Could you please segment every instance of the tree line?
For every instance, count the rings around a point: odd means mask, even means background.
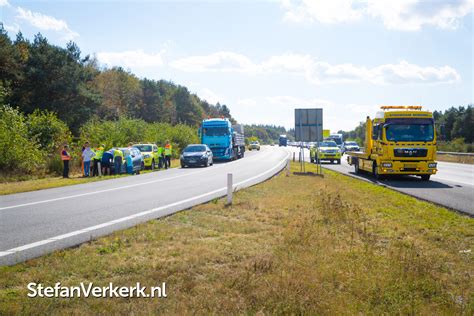
[[[141,79],[120,67],[102,68],[94,57],[82,55],[80,49],[74,42],[70,42],[63,48],[51,44],[39,32],[32,41],[24,38],[20,31],[12,41],[0,22],[0,89],[1,93],[0,102],[16,107],[25,114],[33,113],[37,109],[50,111],[56,113],[59,119],[65,122],[75,136],[79,135],[81,126],[95,117],[104,120],[115,120],[124,116],[143,120],[147,122],[157,122],[197,126],[205,117],[227,117],[232,119],[229,108],[225,105],[208,103],[189,91],[186,87],[164,80]]]
[[[259,141],[265,144],[274,143],[278,143],[279,136],[284,134],[288,134],[284,126],[266,125],[260,124],[258,125],[254,124],[252,125],[244,125],[245,132],[245,136]]]

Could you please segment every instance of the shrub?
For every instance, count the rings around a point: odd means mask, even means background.
[[[114,147],[125,147],[129,142],[136,143],[149,142],[157,144],[162,147],[168,139],[173,144],[173,156],[178,157],[181,150],[188,144],[198,142],[197,131],[195,128],[180,124],[173,126],[167,123],[148,123],[139,119],[132,119],[125,117],[121,117],[115,121],[103,121],[95,118],[86,123],[81,129],[80,143],[88,141],[93,145],[104,144],[106,149]]]
[[[19,110],[6,105],[0,105],[0,170],[4,173],[10,173],[21,172],[30,173],[42,166],[45,156],[36,140],[29,137],[28,125],[25,117]]]
[[[35,139],[39,145],[41,149],[45,151],[49,154],[56,154],[64,144],[71,142],[72,137],[68,127],[64,122],[57,118],[56,113],[47,111],[48,110],[42,111],[36,109],[33,113],[27,116],[28,133],[31,139]]]

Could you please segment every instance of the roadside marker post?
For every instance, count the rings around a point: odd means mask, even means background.
[[[290,161],[292,160],[288,159],[287,161],[286,168],[286,176],[289,177],[290,175]]]
[[[233,196],[233,175],[232,173],[228,173],[227,176],[227,205],[231,205],[232,204]]]

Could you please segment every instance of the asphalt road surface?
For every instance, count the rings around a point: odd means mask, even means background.
[[[474,216],[474,165],[443,162],[438,162],[438,173],[431,176],[431,181],[421,181],[420,177],[410,176],[403,176],[391,177],[385,180],[377,181],[369,173],[355,174],[353,166],[349,166],[346,160],[347,156],[345,154],[341,160],[341,165],[332,164],[323,162],[323,167],[329,169],[348,175],[396,190],[424,200],[428,201]],[[309,150],[305,150],[305,160],[309,162]],[[293,152],[296,152],[296,157],[298,157],[298,148],[291,147]]]
[[[245,158],[233,162],[217,163],[207,168],[179,168],[133,176],[59,188],[0,196],[0,265],[9,265],[42,255],[55,250],[73,246],[97,237],[105,235],[117,230],[126,228],[151,219],[158,218],[225,195],[227,190],[227,173],[233,173],[234,190],[253,185],[269,178],[284,168],[289,157],[289,151],[285,148],[263,146],[260,151],[247,152]]]

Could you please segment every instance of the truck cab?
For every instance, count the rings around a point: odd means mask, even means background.
[[[232,126],[231,122],[226,118],[210,118],[212,119],[203,120],[199,132],[199,136],[202,144],[208,145],[212,152],[215,160],[232,160],[244,157],[245,147],[243,132],[240,126]]]
[[[348,164],[354,165],[356,173],[363,170],[373,173],[376,178],[382,178],[388,175],[418,175],[424,180],[429,180],[431,175],[437,173],[436,152],[436,136],[432,112],[422,110],[421,106],[381,106],[382,111],[378,112],[373,120],[367,117],[366,124],[366,136],[364,152],[348,152]]]

